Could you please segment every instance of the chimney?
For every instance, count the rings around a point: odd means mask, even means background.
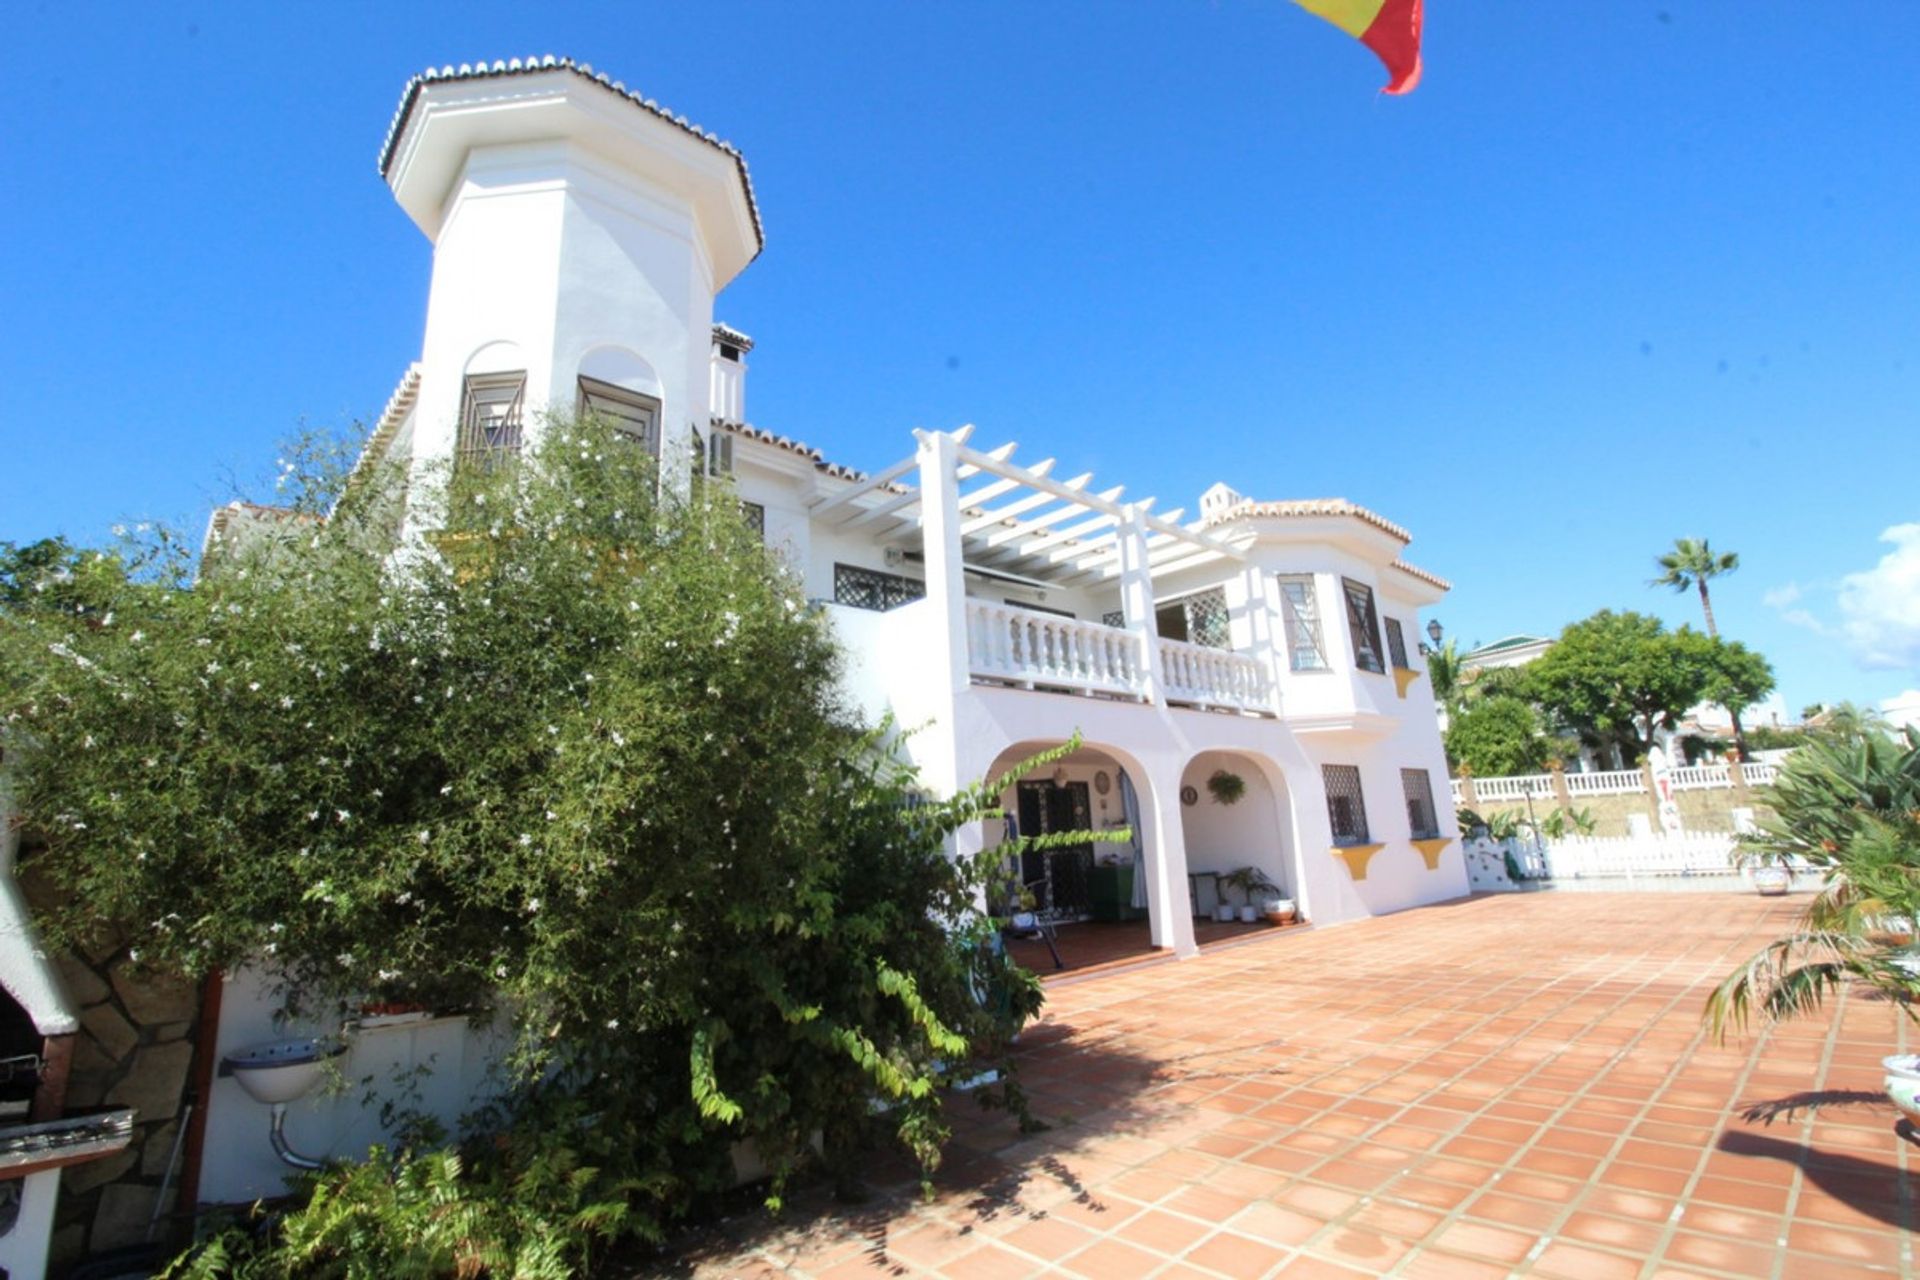
[[[711,330],[712,344],[710,387],[711,416],[726,422],[746,423],[744,382],[747,367],[744,358],[754,345],[751,338],[722,324],[715,324]]]
[[[1200,496],[1200,507],[1203,517],[1211,519],[1223,515],[1228,511],[1246,501],[1242,495],[1223,483],[1216,483]]]

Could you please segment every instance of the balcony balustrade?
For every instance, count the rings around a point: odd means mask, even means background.
[[[966,631],[970,669],[974,680],[1023,688],[1097,695],[1144,701],[1149,697],[1148,670],[1141,656],[1140,638],[1132,631],[1021,607],[969,599],[966,603]],[[1159,638],[1155,643],[1163,697],[1169,702],[1266,715],[1277,714],[1277,704],[1271,679],[1261,661],[1246,655]]]

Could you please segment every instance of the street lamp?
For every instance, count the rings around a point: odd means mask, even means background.
[[[1420,646],[1423,654],[1429,654],[1436,651],[1440,648],[1444,632],[1443,626],[1436,618],[1429,621],[1425,630],[1431,641],[1431,646],[1424,644]]]

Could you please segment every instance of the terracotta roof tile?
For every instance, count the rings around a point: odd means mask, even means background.
[[[867,473],[840,464],[829,462],[819,450],[803,442],[785,437],[747,423],[731,421],[716,417],[710,420],[710,428],[724,430],[736,435],[771,445],[809,459],[819,471],[835,477],[855,481],[867,479]]]
[[[1285,517],[1351,516],[1380,529],[1404,543],[1411,541],[1411,534],[1403,528],[1372,511],[1342,498],[1325,498],[1262,502],[1244,501],[1207,518],[1202,524],[1211,527],[1247,519]]]
[[[1447,580],[1402,560],[1395,560],[1390,566],[1446,592],[1452,590],[1452,584]]]

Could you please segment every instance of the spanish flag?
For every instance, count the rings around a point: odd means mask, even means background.
[[[1391,79],[1384,92],[1403,95],[1417,86],[1420,76],[1421,0],[1294,0],[1300,6],[1334,24],[1369,47],[1386,66]]]

